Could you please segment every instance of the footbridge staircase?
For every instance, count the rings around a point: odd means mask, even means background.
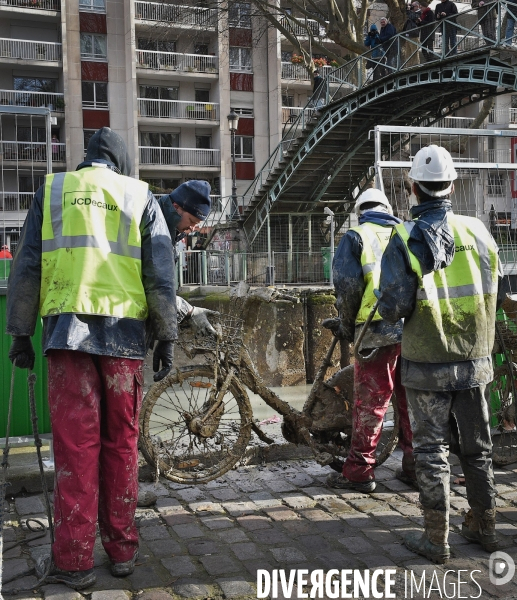
[[[450,22],[437,22],[434,26],[435,42],[431,60],[422,64],[414,64],[422,58],[422,47],[419,40],[398,35],[390,40],[396,55],[392,65],[373,58],[370,51],[331,72],[294,123],[285,130],[281,141],[245,193],[242,226],[250,249],[270,215],[277,213],[322,213],[326,206],[342,217],[349,213],[360,190],[368,186],[375,175],[375,146],[372,131],[375,125],[414,126],[431,126],[466,105],[479,102],[489,97],[517,90],[517,38],[505,39],[507,18],[517,14],[517,6],[502,1],[491,4],[496,30],[487,33],[475,10],[466,11]],[[441,42],[447,38],[448,46]]]

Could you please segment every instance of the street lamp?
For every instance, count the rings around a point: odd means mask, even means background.
[[[231,220],[237,219],[239,215],[236,181],[236,171],[235,148],[235,137],[238,125],[239,117],[235,111],[232,108],[230,113],[227,117],[231,136],[231,146],[232,168],[232,186],[231,203],[230,216]]]

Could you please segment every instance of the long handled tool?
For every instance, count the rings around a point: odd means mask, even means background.
[[[377,299],[363,326],[359,335],[354,345],[354,355],[357,360],[361,362],[369,362],[376,356],[378,352],[378,348],[374,348],[368,355],[361,354],[359,349],[362,341],[370,324],[374,317],[378,307],[379,303],[379,299]]]

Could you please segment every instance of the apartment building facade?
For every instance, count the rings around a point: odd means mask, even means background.
[[[293,50],[277,30],[266,26],[258,17],[252,16],[249,3],[239,1],[216,10],[196,1],[191,4],[132,0],[0,0],[0,103],[13,113],[0,113],[0,178],[0,241],[14,247],[33,194],[40,184],[46,171],[47,141],[43,118],[15,113],[21,107],[48,107],[52,118],[51,136],[52,170],[72,170],[82,161],[89,138],[98,127],[109,126],[125,138],[134,167],[133,175],[149,182],[156,194],[167,193],[188,179],[206,179],[212,186],[215,204],[232,192],[232,144],[227,117],[232,108],[239,116],[235,145],[237,193],[242,194],[282,137],[283,128],[295,119],[313,91],[308,70],[291,62]]]

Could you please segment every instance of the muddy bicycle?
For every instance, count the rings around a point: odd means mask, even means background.
[[[193,357],[202,353],[206,359],[205,363],[182,367],[151,386],[144,399],[140,419],[140,448],[147,462],[155,468],[156,472],[175,482],[192,485],[207,482],[221,476],[238,463],[243,457],[253,432],[261,441],[268,444],[273,442],[254,421],[252,407],[246,390],[253,392],[282,417],[282,434],[287,441],[309,447],[320,464],[329,465],[339,471],[349,450],[352,431],[353,385],[353,365],[345,367],[340,378],[340,393],[324,382],[338,341],[335,336],[316,376],[308,397],[300,412],[264,384],[253,363],[248,350],[243,342],[243,317],[257,298],[274,302],[292,302],[294,298],[289,298],[269,288],[261,288],[253,294],[243,293],[232,299],[230,313],[221,315],[216,327],[218,334],[217,338],[180,340],[179,344],[188,356]],[[398,413],[395,396],[393,400],[393,426],[385,428],[377,449],[377,464],[384,462],[398,444]]]

